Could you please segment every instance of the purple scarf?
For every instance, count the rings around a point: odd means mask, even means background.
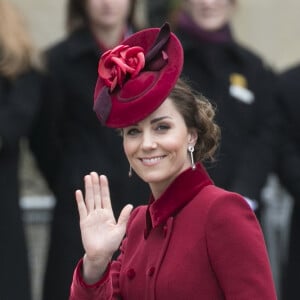
[[[197,39],[204,42],[217,43],[215,44],[221,43],[225,43],[232,42],[233,39],[229,25],[230,24],[227,24],[219,30],[215,31],[206,31],[204,30],[200,27],[185,13],[181,13],[179,16],[178,24],[179,28],[183,29],[185,31],[190,32],[188,33]]]

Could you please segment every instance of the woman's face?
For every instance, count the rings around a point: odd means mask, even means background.
[[[131,0],[86,0],[86,9],[89,20],[93,26],[101,27],[106,28],[110,28],[120,24],[121,23],[126,23],[129,13],[131,4]]]
[[[190,144],[194,145],[196,141],[197,137],[196,131],[189,131],[182,116],[178,111],[170,98],[167,98],[160,107],[145,119],[135,125],[124,128],[123,133],[123,143],[125,152],[130,164],[134,170],[144,181],[149,183],[155,197],[160,195],[177,176],[184,170],[191,166],[187,149]]]
[[[221,28],[230,21],[234,7],[234,0],[184,0],[185,5],[184,6],[185,11],[187,12],[196,24],[204,30],[209,31],[215,31]]]

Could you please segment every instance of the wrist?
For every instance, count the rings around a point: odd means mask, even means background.
[[[111,257],[107,257],[103,256],[104,257],[91,258],[86,255],[88,254],[85,254],[83,258],[83,263],[82,276],[84,280],[87,284],[91,284],[95,283],[100,280],[101,276],[102,277],[106,270],[108,265],[111,260]]]

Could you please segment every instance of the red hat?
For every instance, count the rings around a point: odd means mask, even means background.
[[[102,124],[114,128],[120,128],[135,124],[145,118],[155,110],[167,98],[178,79],[182,69],[183,63],[183,51],[181,43],[175,35],[171,33],[169,25],[166,23],[160,28],[153,28],[142,30],[132,35],[115,48],[104,53],[99,60],[98,74],[99,74],[94,93],[94,110]]]

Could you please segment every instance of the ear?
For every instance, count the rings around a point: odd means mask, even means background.
[[[192,129],[189,129],[188,139],[188,143],[194,145],[196,144],[198,138],[198,134],[196,129],[194,128],[190,128]]]

